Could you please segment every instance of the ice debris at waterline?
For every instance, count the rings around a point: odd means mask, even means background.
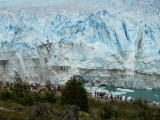
[[[55,83],[64,84],[71,76],[76,75],[82,80],[87,81],[97,85],[105,84],[106,85],[113,85],[118,87],[135,88],[144,88],[149,89],[156,88],[160,88],[160,9],[160,0],[99,0],[61,0],[57,1],[51,0],[40,0],[36,1],[30,0],[0,0],[1,4],[0,5],[0,80],[13,81],[14,72],[15,70],[20,72],[23,79],[27,81],[45,83],[45,81],[49,80]]]
[[[135,99],[129,96],[126,96],[126,92],[127,94],[126,90],[124,93],[123,89],[124,91],[126,89],[124,89],[121,88],[122,91],[111,91],[105,89],[107,88],[103,87],[88,87],[86,84],[85,88],[89,94],[93,97],[97,95],[94,95],[98,93],[96,92],[104,94],[102,93],[104,93],[106,94],[104,95],[116,97],[118,96],[122,96],[122,100],[126,100],[124,99],[129,100],[130,100],[132,99],[130,98]],[[134,92],[133,89],[132,91]],[[129,92],[129,89],[128,90]]]
[[[118,91],[127,92],[134,92],[134,90],[126,89],[121,88],[117,88]]]
[[[123,101],[130,101],[131,103],[131,100],[137,100],[141,99],[149,102],[149,101],[159,106],[160,104],[160,94],[158,90],[154,90],[138,89],[133,89],[117,88],[112,86],[100,87],[95,87],[95,86],[93,87],[89,86],[86,84],[85,83],[85,87],[90,96],[95,97],[97,97],[98,94],[101,99],[101,94],[103,99],[111,99],[111,95],[114,98],[118,98]]]

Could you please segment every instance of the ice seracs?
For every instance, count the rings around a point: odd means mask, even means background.
[[[147,0],[143,1],[135,0],[119,0],[118,2],[115,0],[83,0],[77,4],[78,0],[71,1],[61,0],[61,2],[56,2],[52,0],[43,1],[41,0],[38,2],[29,0],[27,1],[22,0],[14,1],[7,0],[6,2],[0,0],[3,4],[0,5],[0,70],[0,80],[13,81],[13,71],[16,70],[20,72],[24,80],[32,82],[38,82],[45,83],[45,81],[50,80],[55,83],[64,84],[72,75],[79,76],[85,81],[93,82],[94,84],[99,85],[103,84],[129,88],[160,88],[160,21],[159,8],[160,0]]]

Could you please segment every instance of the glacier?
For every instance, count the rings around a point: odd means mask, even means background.
[[[61,0],[57,1],[51,0],[26,0],[0,0],[0,76],[0,80],[13,82],[14,71],[19,71],[24,81],[36,82],[44,84],[47,80],[49,80],[54,83],[63,84],[73,75],[84,81],[93,83],[97,85],[105,84],[106,85],[113,85],[117,87],[134,88],[160,88],[160,1],[158,0],[108,0]]]

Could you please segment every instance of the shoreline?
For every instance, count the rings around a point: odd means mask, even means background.
[[[85,85],[85,87],[91,98],[99,100],[102,99],[106,101],[116,100],[120,101],[124,101],[133,103],[136,100],[141,100],[143,101],[150,106],[157,105],[155,106],[160,107],[160,102],[152,100],[148,100],[143,98],[139,98],[139,99],[129,96],[127,96],[127,93],[135,93],[136,95],[135,90],[121,88],[117,87],[119,88],[114,87],[116,88],[116,92],[111,91],[104,89],[107,87],[89,87]],[[95,96],[97,96],[96,94],[98,93],[98,97]],[[151,91],[150,89],[149,91]]]

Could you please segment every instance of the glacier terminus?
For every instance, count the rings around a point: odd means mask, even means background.
[[[85,81],[91,82],[97,85],[105,84],[106,85],[113,85],[117,87],[134,88],[160,88],[160,0],[57,0],[0,0],[1,5],[0,6],[0,80],[13,82],[14,71],[19,71],[24,81],[43,83],[49,80],[54,83],[63,84],[72,76],[74,75]]]

